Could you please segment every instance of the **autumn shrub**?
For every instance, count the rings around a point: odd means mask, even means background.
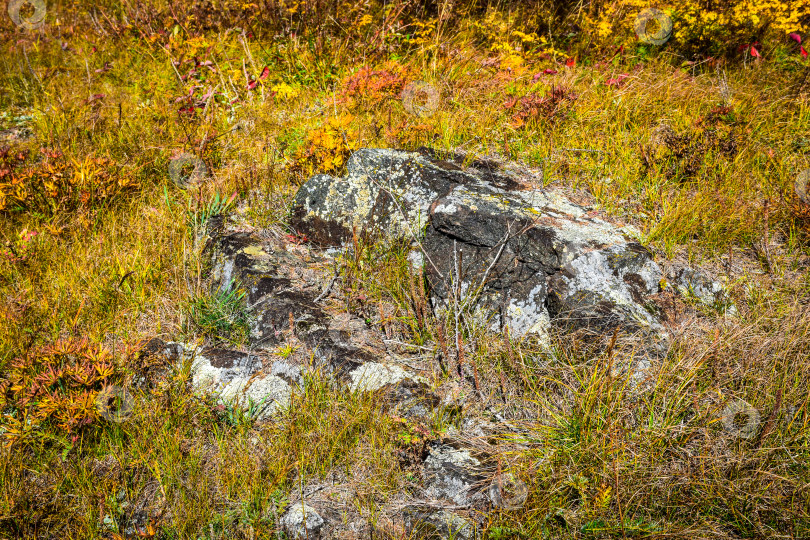
[[[137,189],[138,181],[108,158],[88,156],[82,160],[70,159],[58,152],[43,150],[43,160],[24,168],[5,166],[0,172],[0,212],[26,212],[46,217],[50,217],[63,212],[70,212],[80,209],[89,210],[114,201],[122,195]],[[13,159],[21,161],[18,154]]]
[[[340,170],[353,151],[359,148],[358,132],[350,127],[354,118],[350,114],[330,119],[323,125],[312,130],[307,133],[304,146],[296,153],[295,160],[296,169],[306,175],[310,175],[317,171],[328,173]]]
[[[52,343],[34,347],[10,361],[6,367],[5,377],[0,383],[0,408],[3,412],[2,419],[2,428],[8,443],[21,440],[43,428],[52,427],[63,433],[69,434],[99,418],[96,400],[99,392],[122,377],[122,363],[117,361],[112,351],[86,338],[61,338]],[[124,357],[131,356],[131,351],[126,351]]]
[[[503,106],[511,115],[511,123],[513,127],[520,127],[531,121],[544,120],[554,122],[564,117],[567,113],[571,104],[575,102],[577,97],[570,89],[560,86],[556,86],[551,88],[545,96],[539,96],[534,92],[521,97],[516,97],[507,101]]]
[[[704,170],[704,166],[710,157],[725,159],[733,159],[738,151],[741,127],[730,107],[717,107],[704,116],[697,119],[689,129],[679,133],[667,124],[662,124],[655,130],[651,144],[641,146],[642,174],[647,175],[651,169],[663,170],[666,179],[695,180]]]
[[[378,70],[368,66],[364,66],[354,73],[344,78],[341,84],[341,97],[350,107],[359,103],[370,105],[377,104],[388,98],[396,98],[405,86],[409,72],[406,67],[395,62],[390,62]]]
[[[34,238],[38,235],[38,231],[31,231],[25,228],[17,232],[16,237],[7,241],[4,248],[0,249],[0,258],[12,263],[26,263],[33,254],[34,248]]]

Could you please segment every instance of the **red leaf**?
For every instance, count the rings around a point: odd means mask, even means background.
[[[762,57],[761,56],[760,54],[754,46],[753,44],[750,48],[750,54],[755,57],[758,58]]]
[[[619,87],[624,79],[628,78],[630,76],[626,74],[621,74],[614,78],[609,79],[606,81],[606,85]]]
[[[804,47],[800,45],[800,53],[802,57],[806,59],[808,57],[808,53],[804,48]]]
[[[553,75],[558,73],[558,71],[550,68],[545,69],[545,70],[534,75],[532,81],[533,83],[540,79],[542,75]]]
[[[575,65],[575,58],[570,58],[566,60],[565,65],[568,67],[574,67]]]
[[[802,39],[800,35],[797,33],[790,33],[787,37],[795,41],[799,44],[801,44]]]
[[[258,84],[258,80],[253,80],[248,83],[247,88],[250,90],[254,89]]]
[[[260,79],[264,80],[265,79],[269,76],[269,67],[264,67],[264,68],[259,78]]]

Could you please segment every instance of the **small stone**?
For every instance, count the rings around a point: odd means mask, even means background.
[[[300,539],[315,540],[321,538],[321,532],[325,522],[315,509],[303,502],[299,502],[292,505],[292,506],[281,519],[281,523],[284,530],[291,539],[300,540]]]
[[[474,491],[474,487],[482,481],[483,477],[477,473],[477,469],[481,464],[478,459],[474,458],[468,450],[454,448],[448,445],[434,444],[429,449],[428,455],[424,462],[425,474],[425,494],[428,498],[451,501],[454,505],[466,506],[471,504],[480,497]]]
[[[736,308],[722,283],[713,279],[703,271],[676,264],[671,271],[669,277],[675,289],[681,296],[695,299],[706,307],[725,310],[728,315],[736,314]]]
[[[433,540],[473,540],[479,537],[472,521],[448,510],[413,507],[407,507],[403,512],[408,537]]]

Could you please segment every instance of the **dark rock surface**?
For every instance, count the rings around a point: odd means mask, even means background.
[[[288,407],[293,389],[304,386],[304,373],[311,369],[318,369],[344,384],[347,390],[363,392],[381,391],[400,413],[409,416],[425,416],[440,400],[429,391],[424,377],[399,365],[384,341],[383,334],[356,315],[329,311],[321,300],[332,278],[329,260],[313,255],[308,249],[290,244],[274,245],[248,233],[234,232],[215,238],[213,244],[213,275],[215,287],[227,290],[237,288],[244,291],[251,328],[249,343],[250,353],[219,347],[200,347],[189,344],[149,344],[149,350],[180,346],[180,352],[173,355],[182,363],[190,361],[193,385],[197,390],[213,392],[223,400],[256,410],[257,418],[263,420]]]
[[[619,325],[634,330],[642,326],[659,328],[659,323],[644,306],[646,296],[657,292],[661,271],[644,248],[627,237],[626,232],[603,220],[589,215],[585,209],[568,201],[561,196],[539,190],[506,191],[483,183],[457,187],[432,205],[424,245],[429,263],[425,267],[435,296],[442,302],[465,302],[484,307],[493,314],[492,326],[500,330],[508,326],[512,335],[543,334],[551,322],[576,327],[598,327],[603,330]]]

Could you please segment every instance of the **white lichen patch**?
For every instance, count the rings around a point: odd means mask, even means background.
[[[352,392],[361,391],[374,391],[382,388],[388,385],[392,385],[408,379],[418,382],[426,382],[424,378],[409,372],[398,366],[394,365],[389,365],[373,362],[366,362],[361,366],[354,370],[350,373],[351,381],[350,388]]]
[[[610,266],[608,256],[612,254],[622,254],[621,246],[602,250],[591,251],[581,255],[569,263],[567,275],[563,274],[559,277],[566,285],[568,298],[573,298],[584,294],[596,296],[626,309],[640,323],[645,326],[659,328],[660,324],[642,307],[633,299],[629,286],[622,280],[627,272],[621,268],[615,272]],[[647,261],[638,275],[642,276],[646,286],[651,290],[656,286],[653,277],[661,275],[661,271],[657,264],[652,261]]]
[[[537,285],[525,299],[512,299],[506,309],[506,316],[508,320],[510,334],[514,339],[527,334],[537,335],[543,345],[550,345],[550,339],[549,332],[551,325],[549,314],[544,302],[545,291],[543,285]]]

